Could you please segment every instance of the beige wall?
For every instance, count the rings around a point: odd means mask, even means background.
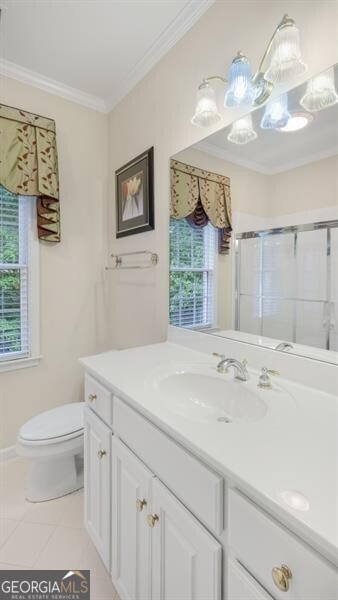
[[[145,249],[156,250],[159,254],[160,264],[153,270],[112,274],[115,286],[111,282],[111,342],[121,347],[145,344],[162,340],[166,338],[168,306],[168,223],[169,189],[169,157],[210,134],[212,130],[201,130],[192,126],[190,122],[194,106],[196,89],[203,76],[215,73],[222,73],[239,48],[246,52],[254,65],[258,64],[266,43],[283,14],[287,12],[295,18],[301,32],[304,57],[309,66],[307,77],[337,62],[337,4],[328,0],[296,2],[292,0],[274,1],[257,0],[237,1],[217,1],[200,20],[110,114],[110,173],[151,145],[155,146],[155,231],[115,241],[113,237],[109,248],[116,252]],[[224,125],[230,123],[241,112],[228,109],[224,115]]]
[[[338,156],[336,155],[278,174],[268,177],[268,189],[267,216],[286,215],[291,213],[302,212],[317,210],[324,208],[337,206],[338,190]]]
[[[78,362],[78,357],[97,352],[107,347],[105,321],[106,308],[102,274],[106,247],[107,147],[107,115],[103,115],[9,79],[2,79],[0,83],[1,102],[56,119],[60,178],[62,243],[54,245],[40,244],[41,321],[41,353],[43,357],[39,366],[0,374],[0,448],[12,445],[15,441],[16,432],[22,423],[35,414],[57,405],[82,399],[82,371]]]

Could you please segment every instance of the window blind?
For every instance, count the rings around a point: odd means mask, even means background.
[[[216,230],[210,223],[202,229],[194,229],[183,219],[170,219],[170,324],[185,327],[212,327],[214,320],[214,282],[214,271],[216,240]]]
[[[0,361],[28,356],[29,352],[28,296],[28,231],[29,209],[27,200],[9,192],[4,188],[0,186]]]

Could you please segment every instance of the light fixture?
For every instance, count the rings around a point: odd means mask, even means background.
[[[296,112],[292,113],[286,125],[282,127],[276,128],[282,132],[294,132],[298,131],[302,129],[312,122],[315,118],[310,113],[304,112]]]
[[[316,112],[334,105],[338,102],[338,96],[335,88],[334,71],[333,67],[314,77],[308,82],[306,91],[303,97],[301,98],[300,103],[302,107],[311,112]]]
[[[294,21],[286,14],[274,31],[256,73],[252,78],[250,62],[240,51],[232,62],[229,71],[229,83],[224,100],[224,106],[229,107],[248,104],[259,106],[266,102],[270,96],[276,84],[287,83],[304,72],[307,68],[301,57],[299,41],[299,33]],[[199,88],[200,95],[198,97],[196,111],[191,123],[203,126],[208,126],[217,122],[221,118],[217,108],[215,96],[211,96],[209,84],[211,80],[218,80],[226,83],[225,79],[220,76],[206,77]],[[212,103],[212,110],[199,110],[199,104],[200,100],[202,105],[206,102]],[[206,98],[206,91],[210,95]]]
[[[221,116],[218,111],[216,102],[215,91],[208,81],[203,81],[199,87],[197,92],[196,107],[195,113],[191,121],[193,125],[198,125],[202,127],[208,127],[217,124],[221,120]]]
[[[265,73],[265,78],[275,84],[284,84],[294,79],[306,71],[307,67],[302,60],[300,48],[299,33],[294,21],[288,15],[284,15],[282,20],[272,37],[266,56],[269,60],[269,65]]]
[[[310,504],[308,500],[302,493],[295,490],[285,490],[280,493],[282,500],[290,507],[296,510],[303,511],[308,511],[310,508]]]
[[[229,71],[228,82],[228,88],[226,94],[225,93],[224,105],[229,107],[239,105],[251,104],[253,99],[254,93],[251,80],[252,80],[252,73],[250,64],[246,56],[245,56],[239,51],[237,55],[232,62]]]
[[[251,142],[257,138],[257,134],[253,128],[252,119],[251,113],[244,117],[234,122],[232,126],[231,130],[227,137],[228,140],[236,144],[245,144]]]
[[[266,105],[265,110],[263,117],[261,121],[261,128],[266,129],[279,129],[286,126],[290,118],[290,114],[288,110],[288,99],[286,93],[272,100]]]

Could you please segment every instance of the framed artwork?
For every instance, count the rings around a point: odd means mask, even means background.
[[[116,217],[116,237],[118,238],[155,229],[154,228],[154,202],[153,179],[153,147],[152,147],[116,171],[116,209],[117,213]]]

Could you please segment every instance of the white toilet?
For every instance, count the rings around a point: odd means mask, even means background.
[[[40,502],[57,498],[72,492],[83,487],[83,402],[77,402],[63,405],[51,410],[46,411],[32,418],[23,425],[18,434],[16,447],[18,455],[31,461],[30,469],[28,473],[26,487],[26,499],[32,502]]]

